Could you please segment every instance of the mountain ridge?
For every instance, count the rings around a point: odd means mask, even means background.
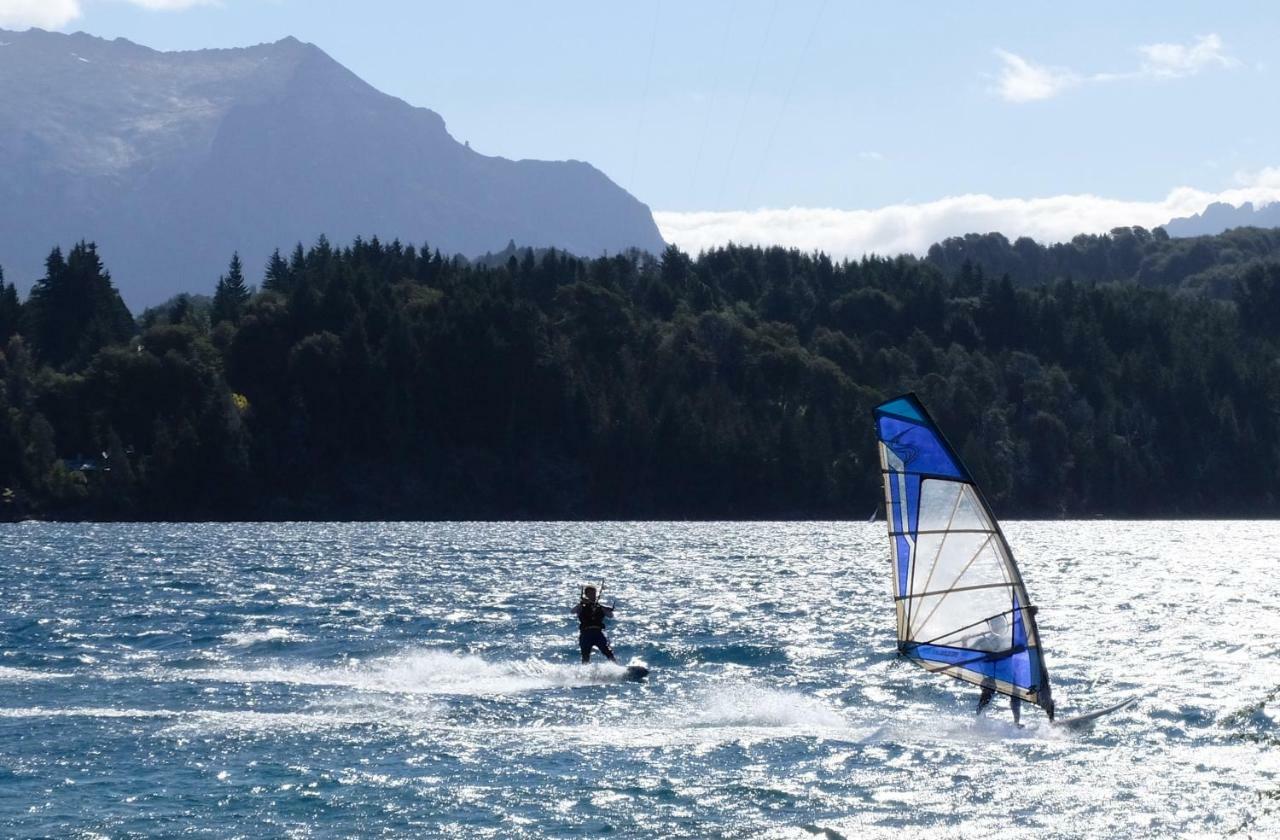
[[[236,250],[255,274],[274,248],[286,249],[324,234],[336,242],[373,234],[472,255],[497,250],[511,239],[531,247],[555,247],[586,255],[637,248],[657,252],[664,244],[649,209],[586,161],[515,160],[482,154],[452,138],[442,115],[378,90],[316,46],[290,36],[275,42],[236,48],[165,53],[121,38],[110,41],[83,33],[0,32],[0,117],[16,129],[0,139],[0,159],[8,164],[0,174],[0,263],[24,288],[40,275],[40,262],[53,244],[93,239],[113,266],[123,295],[135,306],[150,305],[177,293],[207,290]]]
[[[1241,227],[1257,227],[1261,228],[1280,227],[1280,201],[1255,204],[1247,201],[1238,206],[1222,202],[1211,203],[1202,212],[1186,217],[1175,218],[1163,226],[1170,236],[1180,238],[1221,234],[1228,230]]]

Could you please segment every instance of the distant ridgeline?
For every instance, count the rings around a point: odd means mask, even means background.
[[[1009,275],[1017,286],[1040,285],[1066,279],[1087,283],[1120,282],[1227,298],[1234,296],[1239,278],[1251,267],[1280,260],[1280,228],[1240,227],[1215,236],[1172,238],[1161,227],[1151,231],[1138,227],[1113,229],[1109,235],[1080,235],[1066,243],[1043,246],[1024,236],[1011,243],[1002,234],[973,234],[948,239],[930,248],[926,259],[950,277],[963,270],[965,261],[991,275]]]
[[[1280,495],[1280,232],[1246,230],[1190,241],[1129,229],[1048,247],[991,236],[947,240],[922,259],[870,259],[846,263],[778,248],[726,247],[693,258],[671,247],[658,260],[638,253],[590,260],[518,250],[471,264],[422,248],[360,240],[339,249],[325,241],[270,260],[255,292],[236,258],[209,298],[181,296],[133,321],[91,244],[53,253],[26,303],[1,280],[0,507],[8,517],[171,518],[867,517],[881,493],[869,408],[888,394],[915,389],[944,426],[1000,515],[1275,515]]]

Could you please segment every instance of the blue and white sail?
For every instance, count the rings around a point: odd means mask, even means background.
[[[1053,704],[1033,608],[1007,542],[981,492],[959,458],[915,395],[908,394],[881,404],[873,410],[882,467],[900,653],[928,670],[961,679],[1043,707],[1052,714]]]

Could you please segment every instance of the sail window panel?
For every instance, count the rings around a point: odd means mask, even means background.
[[[979,532],[953,532],[949,533],[922,533],[917,540],[915,555],[915,568],[910,580],[911,594],[948,590],[956,587],[1003,583],[1009,582],[992,534]]]
[[[922,485],[918,523],[919,531],[936,531],[949,530],[954,516],[958,510],[961,502],[962,491],[965,485],[951,481],[925,480]]]
[[[970,484],[936,479],[925,479],[922,484],[918,528],[922,531],[951,530],[967,530],[994,531],[994,526],[984,513]]]
[[[966,484],[961,491],[961,497],[952,521],[952,528],[958,530],[974,530],[995,531],[994,524],[987,515],[978,499],[973,485]]]
[[[1013,646],[1013,624],[1009,615],[1012,603],[1011,586],[956,591],[913,599],[909,628],[909,640],[981,651],[993,651],[1007,650]]]

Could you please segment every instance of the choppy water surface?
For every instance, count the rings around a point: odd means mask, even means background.
[[[1060,710],[1069,715],[1139,692],[1145,699],[1081,735],[1050,727],[1036,708],[1016,730],[1005,707],[982,721],[972,715],[976,690],[895,661],[883,524],[650,524],[18,525],[0,532],[0,835],[453,836],[845,837],[1018,835],[1043,837],[1268,835],[1280,829],[1280,654],[1279,523],[1015,523],[1007,528],[1040,616]],[[577,584],[602,577],[619,611],[611,636],[623,661],[642,660],[655,669],[648,684],[622,683],[613,665],[577,666],[572,606]]]

